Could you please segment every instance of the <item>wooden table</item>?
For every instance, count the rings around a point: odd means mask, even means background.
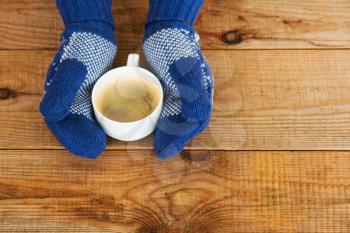
[[[135,143],[123,143],[111,140],[105,153],[96,162],[72,156],[57,142],[46,127],[37,108],[43,94],[43,84],[46,71],[58,46],[63,26],[53,0],[0,0],[0,233],[29,232],[162,233],[216,233],[313,232],[350,233],[350,0],[303,0],[208,0],[198,21],[197,29],[202,37],[202,47],[216,77],[215,108],[210,126],[203,134],[191,142],[180,156],[168,161],[159,161],[153,154],[151,137]],[[147,0],[114,0],[113,6],[120,46],[115,66],[125,64],[128,52],[140,52],[147,7]]]

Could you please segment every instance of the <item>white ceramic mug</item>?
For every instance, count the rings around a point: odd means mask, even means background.
[[[153,132],[159,119],[163,106],[163,90],[161,84],[156,76],[154,76],[151,72],[139,67],[140,56],[137,54],[130,54],[128,58],[127,66],[114,69],[106,73],[98,80],[93,89],[92,94],[92,103],[96,119],[108,136],[123,141],[135,141],[144,138]],[[97,107],[96,102],[105,86],[108,85],[112,85],[120,78],[131,77],[136,76],[152,82],[159,89],[160,95],[160,100],[157,106],[151,114],[140,120],[132,122],[118,122],[110,119],[103,115]]]

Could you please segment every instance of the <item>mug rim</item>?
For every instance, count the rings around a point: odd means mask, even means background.
[[[101,76],[101,77],[95,84],[92,91],[91,99],[94,110],[102,117],[104,121],[106,120],[109,124],[120,125],[131,125],[140,123],[145,120],[149,118],[156,113],[157,113],[158,109],[163,107],[164,93],[163,88],[158,78],[151,72],[145,69],[140,67],[128,66],[121,66],[123,67],[118,67],[110,70]],[[157,105],[151,113],[143,118],[136,121],[126,122],[115,121],[107,117],[103,114],[101,112],[96,105],[97,88],[103,84],[107,79],[109,75],[111,75],[116,72],[119,72],[123,70],[139,70],[146,74],[147,76],[152,78],[154,82],[158,87],[160,91],[160,99]],[[121,76],[114,76],[116,77],[112,77],[115,79],[119,78]],[[145,76],[141,76],[142,79]]]

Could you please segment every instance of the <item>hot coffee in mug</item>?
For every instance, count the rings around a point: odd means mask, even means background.
[[[125,141],[133,141],[145,137],[154,131],[157,122],[163,107],[163,91],[160,82],[153,74],[146,70],[138,67],[140,56],[136,54],[130,54],[128,60],[128,66],[115,69],[108,72],[99,79],[93,90],[92,99],[95,115],[97,120],[104,130],[106,134],[114,138]]]

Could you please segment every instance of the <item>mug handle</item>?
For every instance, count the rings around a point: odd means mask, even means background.
[[[127,66],[134,67],[139,67],[140,59],[140,55],[138,54],[129,54],[128,57]]]

